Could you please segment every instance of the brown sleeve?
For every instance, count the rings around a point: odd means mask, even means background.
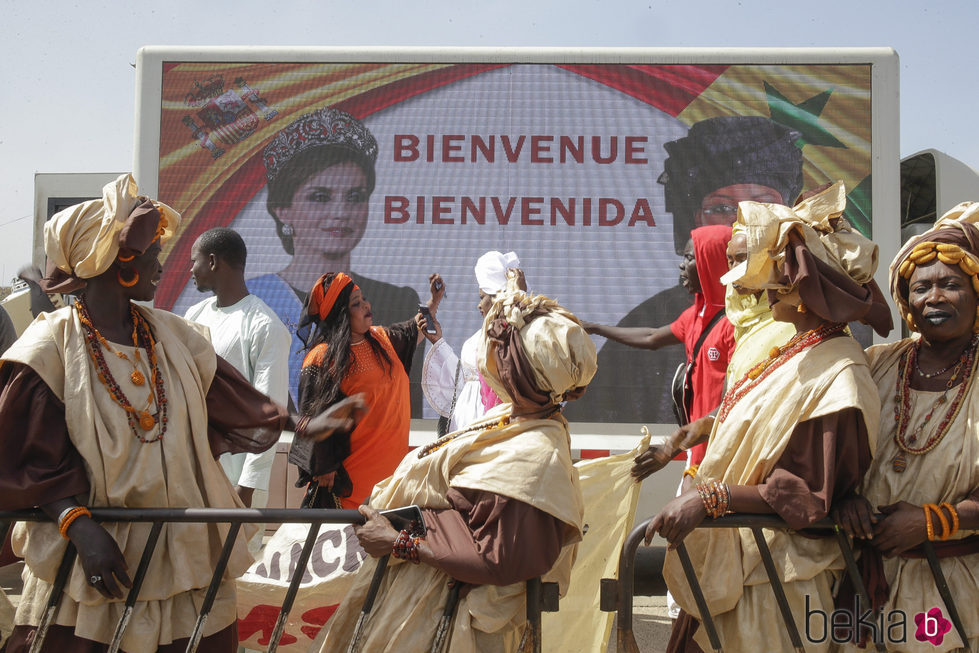
[[[436,558],[435,566],[453,578],[467,583],[481,585],[507,585],[540,576],[550,570],[560,553],[566,525],[558,519],[526,503],[489,492],[450,488],[447,495],[452,509],[423,511],[428,532],[426,542]]]
[[[384,327],[395,351],[405,370],[406,374],[410,375],[413,357],[417,347],[418,341],[418,328],[413,317],[409,320]]]
[[[34,370],[20,363],[4,361],[0,364],[0,509],[11,510],[31,508],[76,495],[87,495],[90,487],[83,459],[70,440],[66,424],[64,404],[57,398]]]
[[[208,434],[211,451],[216,458],[224,453],[255,453],[267,450],[276,443],[289,417],[287,409],[277,404],[252,386],[230,363],[218,355],[215,375],[206,395],[206,405],[208,416]]]
[[[848,495],[854,490],[869,466],[871,458],[867,433],[861,412],[855,408],[848,408],[838,412],[802,422],[795,427],[788,445],[771,473],[758,488],[762,497],[793,529],[803,528],[827,516],[834,501]]]

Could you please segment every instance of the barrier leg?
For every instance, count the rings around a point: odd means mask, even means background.
[[[144,580],[164,523],[156,520],[153,524],[131,587],[126,600],[123,613],[118,623],[109,647],[109,653],[118,653],[121,646],[121,641],[130,620],[135,603]]]

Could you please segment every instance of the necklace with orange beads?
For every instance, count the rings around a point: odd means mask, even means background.
[[[164,386],[155,351],[155,341],[147,324],[134,305],[130,305],[133,328],[132,336],[135,352],[132,360],[123,352],[113,349],[92,322],[85,300],[80,298],[74,303],[84,330],[88,353],[94,365],[99,379],[115,402],[125,410],[128,423],[134,436],[142,443],[158,442],[164,436],[167,426],[167,401]],[[130,362],[134,369],[129,378],[137,387],[145,384],[145,377],[136,365],[141,359],[139,354],[141,347],[146,350],[150,371],[151,381],[145,410],[134,408],[110,371],[103,354],[103,348]],[[157,437],[149,438],[144,435],[158,426]],[[151,414],[150,410],[155,403],[158,412]]]
[[[893,439],[899,450],[891,461],[892,469],[899,474],[907,468],[909,455],[924,455],[936,447],[943,439],[960,410],[974,374],[977,359],[976,349],[979,344],[979,336],[977,334],[962,353],[956,363],[945,370],[952,369],[952,374],[943,393],[933,404],[919,424],[908,434],[912,403],[911,381],[919,353],[921,341],[917,341],[903,353],[898,366],[898,376],[896,382],[896,400],[894,410],[897,428]],[[936,429],[918,449],[914,446],[938,407],[948,403],[949,405],[943,418]],[[949,392],[960,379],[961,374],[961,380],[958,390],[950,403],[948,399]]]
[[[772,349],[768,358],[751,368],[725,395],[716,419],[720,422],[724,421],[736,403],[778,368],[799,353],[814,346],[843,331],[848,326],[844,323],[826,323],[815,329],[795,335],[784,345]]]

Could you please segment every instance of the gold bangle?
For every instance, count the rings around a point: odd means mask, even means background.
[[[699,465],[694,464],[685,469],[682,475],[681,479],[690,476],[688,477],[694,478],[696,475],[699,468]]]
[[[926,533],[928,541],[934,541],[935,537],[934,532],[934,527],[932,522],[930,510],[931,504],[925,504],[922,506],[926,521]]]
[[[943,540],[951,539],[959,530],[959,518],[956,510],[953,505],[947,502],[943,502],[940,506],[941,508],[945,508],[949,513],[952,519],[952,527],[947,536],[940,538]]]
[[[942,527],[942,532],[937,537],[938,540],[946,540],[950,532],[950,528],[949,523],[945,516],[937,504],[932,504],[932,509],[935,515],[937,516]]]

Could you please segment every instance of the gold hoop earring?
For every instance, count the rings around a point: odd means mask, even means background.
[[[131,287],[135,285],[139,282],[139,275],[137,271],[133,270],[132,273],[133,275],[131,280],[125,279],[123,275],[123,270],[121,267],[117,272],[117,279],[120,285],[127,287]]]
[[[797,312],[803,314],[807,313],[807,309],[804,303],[800,303],[797,307]]]

